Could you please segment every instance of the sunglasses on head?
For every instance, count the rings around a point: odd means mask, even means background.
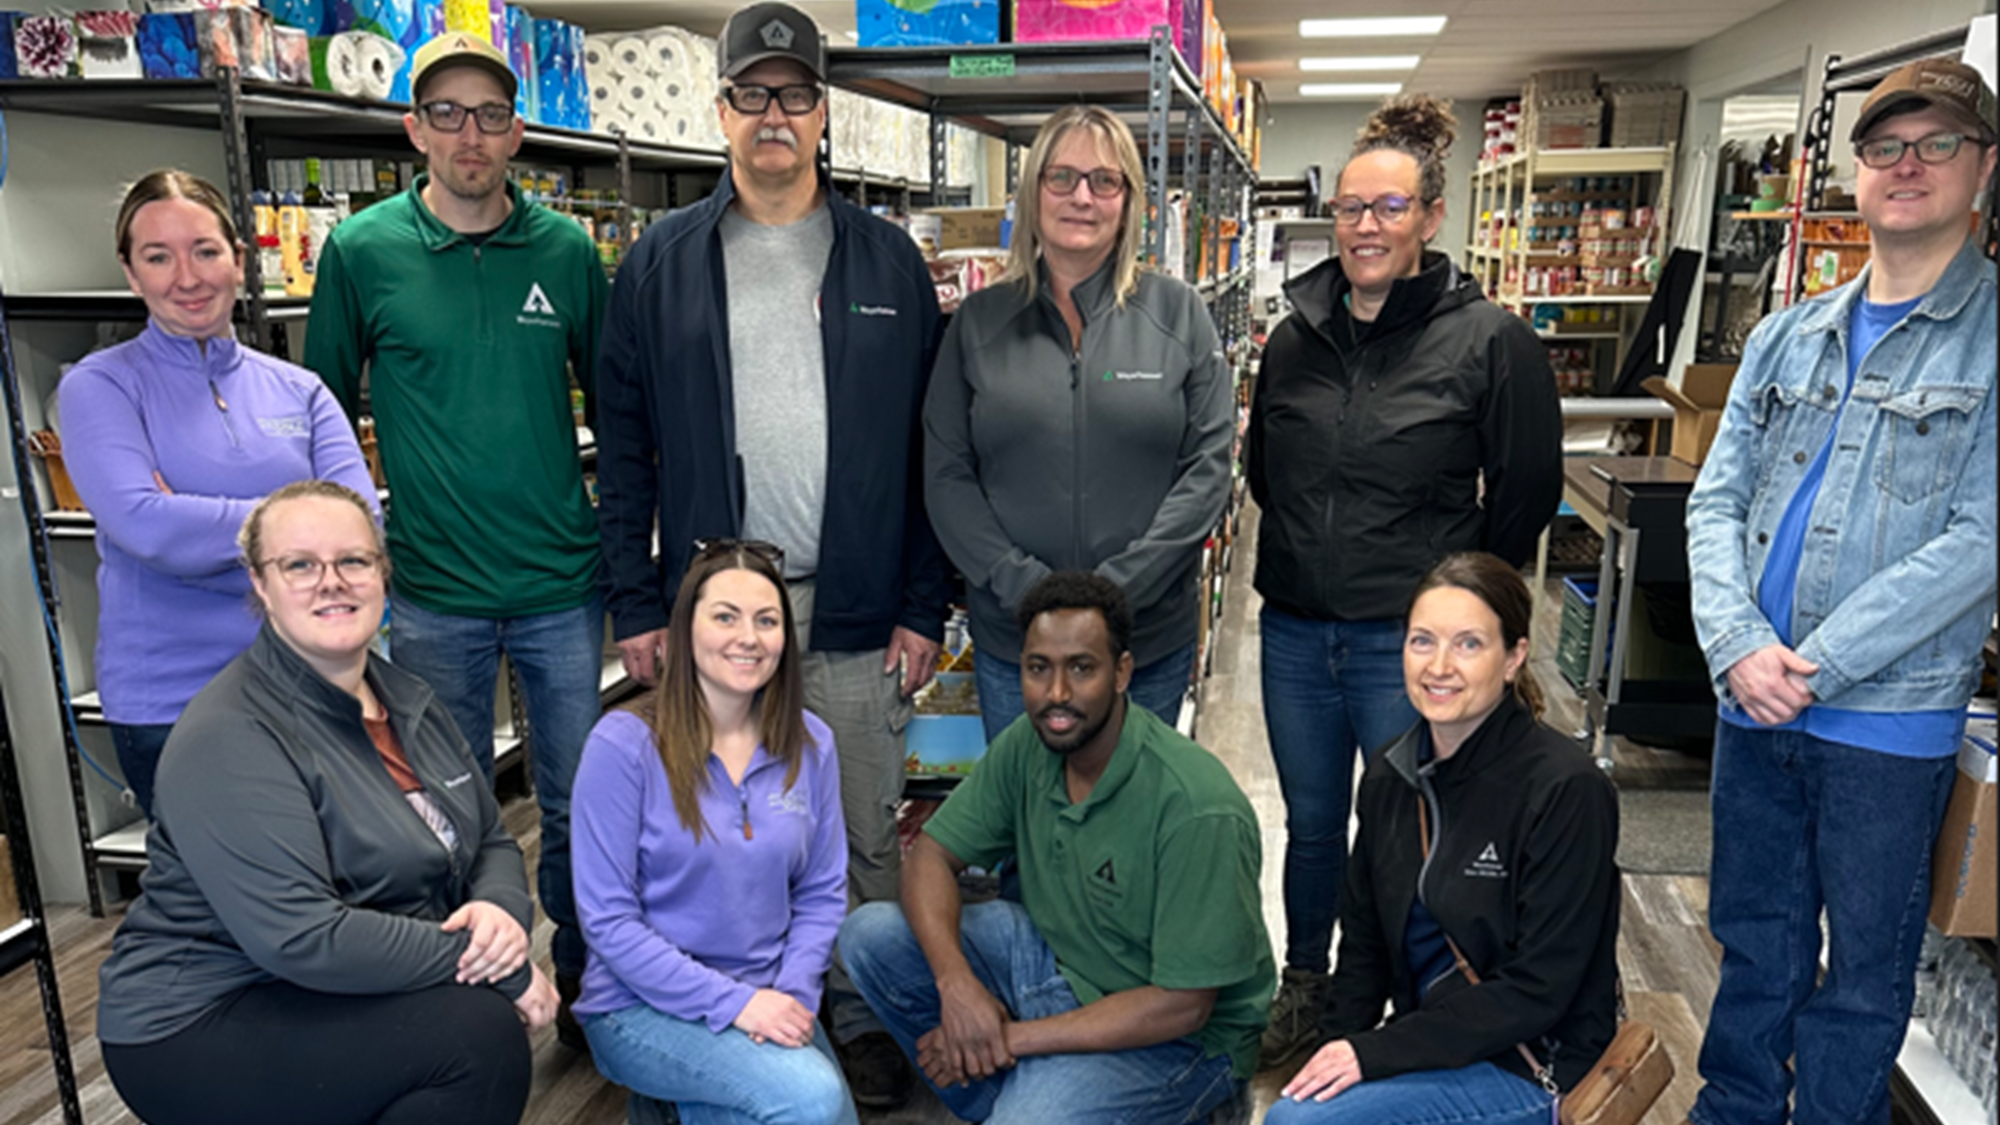
[[[739,552],[761,559],[782,573],[784,560],[783,548],[764,540],[729,538],[699,538],[694,541],[695,559],[699,561]]]

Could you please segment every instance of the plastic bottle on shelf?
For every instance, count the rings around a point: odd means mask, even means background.
[[[254,242],[258,258],[261,286],[266,294],[283,294],[286,282],[283,262],[278,213],[271,192],[259,190],[252,193],[254,225]]]
[[[281,271],[284,278],[284,291],[288,296],[310,297],[312,293],[312,279],[304,268],[306,244],[309,237],[307,212],[297,193],[287,192],[280,197],[277,208],[277,216],[281,249]]]

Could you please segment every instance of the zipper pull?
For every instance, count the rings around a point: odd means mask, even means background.
[[[748,814],[747,791],[739,789],[739,801],[743,835],[746,842],[755,839]]]
[[[229,408],[212,377],[208,381],[214,403],[220,412],[227,413]]]

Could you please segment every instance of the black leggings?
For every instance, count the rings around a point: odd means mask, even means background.
[[[531,1054],[528,1038],[510,1001],[490,987],[445,984],[410,993],[362,996],[327,994],[280,982],[250,987],[225,1000],[190,1026],[164,1040],[138,1045],[103,1044],[101,1056],[118,1092],[132,1111],[149,1125],[364,1125],[514,1125],[520,1120],[531,1081]]]

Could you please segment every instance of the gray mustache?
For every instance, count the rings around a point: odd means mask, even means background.
[[[759,129],[755,138],[757,142],[776,141],[782,143],[795,150],[798,146],[798,140],[796,136],[788,127],[764,127]]]

